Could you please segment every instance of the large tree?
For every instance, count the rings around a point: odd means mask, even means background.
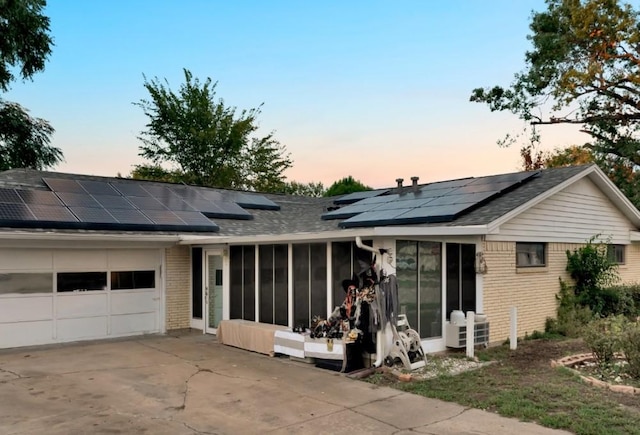
[[[216,84],[209,77],[202,83],[184,68],[184,82],[175,93],[166,80],[161,81],[156,78],[149,80],[145,77],[144,86],[150,97],[133,104],[140,107],[149,120],[145,130],[140,135],[140,155],[151,161],[151,165],[143,165],[141,169],[169,165],[167,172],[187,183],[200,185],[266,191],[280,191],[284,183],[284,171],[292,165],[285,148],[271,134],[261,137],[257,135],[260,107],[239,111],[216,97]],[[148,177],[154,170],[144,170]],[[141,172],[139,166],[134,172]]]
[[[359,180],[354,179],[351,175],[348,176],[336,181],[328,188],[324,194],[324,196],[328,197],[332,196],[349,194],[350,193],[363,191],[372,190],[372,188],[364,184]]]
[[[531,33],[528,37],[534,47],[525,55],[526,65],[524,71],[517,74],[509,87],[478,88],[473,90],[471,101],[486,103],[492,111],[510,111],[531,125],[532,139],[537,140],[536,125],[575,124],[592,139],[585,145],[600,159],[619,159],[622,164],[636,169],[640,163],[640,24],[638,12],[628,4],[614,0],[547,0],[547,10],[533,13],[530,25]]]
[[[46,0],[0,0],[0,91],[7,91],[12,81],[19,78],[23,80],[31,79],[34,74],[43,70],[53,42],[49,34],[49,18],[42,14],[46,4]],[[44,169],[55,165],[63,160],[63,155],[60,149],[50,145],[50,137],[54,130],[48,122],[42,119],[32,117],[27,110],[18,104],[0,98],[0,170],[15,168],[23,168]]]

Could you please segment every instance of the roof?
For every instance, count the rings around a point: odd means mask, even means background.
[[[246,195],[258,195],[278,205],[280,209],[247,209],[252,216],[251,220],[212,218],[220,229],[216,232],[199,232],[188,239],[195,240],[201,236],[209,238],[230,240],[241,237],[274,236],[284,236],[315,234],[320,238],[322,234],[345,235],[368,232],[373,235],[376,228],[380,228],[380,224],[366,225],[359,229],[343,228],[344,219],[326,220],[321,217],[330,210],[359,203],[351,200],[340,202],[340,197],[321,198],[241,192]],[[594,164],[543,170],[517,178],[525,180],[476,203],[446,221],[403,224],[404,227],[421,228],[425,231],[431,228],[448,228],[452,230],[492,225],[511,214],[519,212],[547,195],[584,176],[594,177],[600,188],[604,190],[632,221],[640,228],[640,214]],[[143,186],[178,186],[186,192],[193,189],[228,194],[236,191],[135,180],[128,180],[120,178],[70,174],[19,169],[0,172],[0,187],[33,190],[49,190],[42,178],[61,178],[79,180],[138,183]],[[86,233],[149,234],[149,231],[120,231],[116,230],[81,230]],[[150,231],[154,234],[185,234],[190,231]],[[397,193],[397,188],[379,189],[382,196]],[[495,176],[464,179],[465,183],[470,180],[482,183]],[[53,231],[71,233],[72,229],[53,229]],[[385,225],[387,232],[400,227]],[[426,183],[418,187],[434,187],[435,183]],[[35,228],[27,231],[44,231]],[[404,187],[406,192],[412,187]]]

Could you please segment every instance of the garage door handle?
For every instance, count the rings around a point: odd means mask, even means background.
[[[154,301],[157,301],[161,299],[158,297],[153,298]]]

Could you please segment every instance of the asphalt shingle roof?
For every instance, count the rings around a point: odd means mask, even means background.
[[[220,236],[281,235],[288,234],[331,231],[339,230],[339,220],[322,220],[321,215],[334,205],[335,198],[317,198],[286,195],[260,194],[280,205],[280,210],[248,210],[253,216],[253,220],[211,219],[220,226],[220,232],[203,235]],[[486,225],[509,212],[580,173],[591,165],[578,166],[543,170],[521,185],[460,216],[452,222],[420,224],[421,227],[448,226]],[[66,178],[80,180],[111,181],[124,180],[120,178],[70,174],[19,169],[0,172],[0,187],[8,188],[49,190],[41,178]],[[161,185],[167,184],[147,181],[138,182]],[[206,189],[224,192],[224,189]]]

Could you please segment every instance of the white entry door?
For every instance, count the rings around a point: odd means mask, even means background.
[[[222,252],[218,251],[205,251],[206,262],[205,285],[204,299],[205,315],[205,333],[215,333],[217,329],[218,323],[222,320],[223,312],[223,261]]]

